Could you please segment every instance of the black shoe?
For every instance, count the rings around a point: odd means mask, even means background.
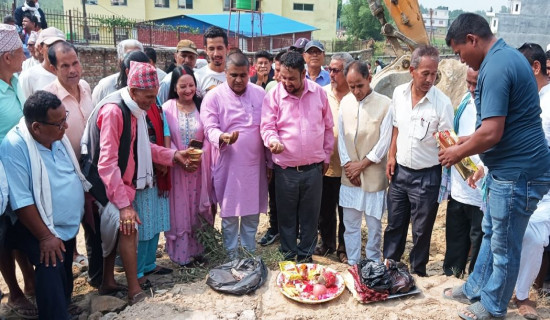
[[[276,241],[279,237],[279,233],[275,233],[270,228],[266,233],[261,239],[258,243],[262,246],[266,246],[271,244]]]
[[[297,263],[313,263],[313,261],[312,256],[302,256],[298,255],[297,258]]]

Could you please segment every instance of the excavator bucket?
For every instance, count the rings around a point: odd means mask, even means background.
[[[384,0],[385,4],[388,9],[396,24],[397,29],[404,35],[418,44],[429,44],[429,39],[425,27],[423,19],[418,2],[418,0]]]

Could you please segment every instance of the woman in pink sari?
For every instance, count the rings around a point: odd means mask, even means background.
[[[211,193],[210,146],[204,136],[204,129],[199,116],[200,100],[196,94],[196,80],[191,69],[186,66],[176,68],[173,72],[168,99],[162,106],[170,132],[170,137],[165,133],[166,142],[170,141],[170,145],[177,150],[183,150],[188,148],[191,140],[197,140],[204,143],[201,164],[185,167],[176,166],[171,172],[172,186],[170,194],[170,219],[171,227],[169,231],[165,232],[166,240],[166,249],[171,260],[181,265],[188,265],[200,260],[203,249],[202,245],[198,242],[195,232],[205,220],[209,224],[213,224],[213,216],[210,210],[211,204]]]

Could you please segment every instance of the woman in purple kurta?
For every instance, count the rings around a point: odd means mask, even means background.
[[[170,194],[170,215],[171,229],[165,233],[166,239],[166,249],[171,260],[181,265],[185,265],[191,263],[203,253],[203,247],[197,240],[194,231],[202,225],[201,217],[211,225],[213,217],[210,211],[210,193],[211,185],[209,145],[205,145],[201,163],[195,170],[178,166],[174,167],[171,171],[172,187]],[[204,141],[204,131],[199,115],[200,102],[196,97],[196,82],[192,70],[187,67],[180,68],[173,70],[170,88],[169,100],[163,104],[163,109],[170,131],[171,145],[177,150],[184,150],[188,148],[191,139]]]
[[[266,152],[259,131],[262,104],[265,92],[261,87],[248,83],[248,76],[241,84],[237,84],[245,91],[238,94],[232,86],[236,86],[234,80],[219,85],[206,95],[201,106],[201,117],[207,138],[214,147],[219,150],[219,157],[213,166],[212,171],[215,196],[221,207],[222,229],[224,236],[224,244],[231,257],[235,257],[238,244],[239,232],[242,246],[247,250],[253,252],[255,248],[255,236],[259,214],[267,211],[267,191]],[[237,130],[239,134],[236,141],[229,145],[224,142],[220,144],[220,136],[225,133],[231,134]],[[227,74],[232,74],[232,68],[243,68],[228,63]]]

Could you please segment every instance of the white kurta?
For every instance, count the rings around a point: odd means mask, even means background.
[[[385,200],[386,190],[375,192],[364,192],[361,187],[351,187],[342,184],[340,189],[339,200],[339,205],[345,208],[352,208],[359,211],[365,212],[366,215],[381,219],[385,206]],[[379,163],[387,153],[391,140],[393,117],[389,107],[380,127],[380,139],[373,148],[366,156],[371,161],[375,163]],[[338,149],[342,167],[351,160],[345,147],[344,136],[344,126],[342,114],[342,109],[346,107],[341,105],[338,118],[338,126],[339,130],[338,139],[338,145],[342,147]],[[365,98],[359,104],[357,120],[359,124],[366,121],[365,116],[361,111]]]

